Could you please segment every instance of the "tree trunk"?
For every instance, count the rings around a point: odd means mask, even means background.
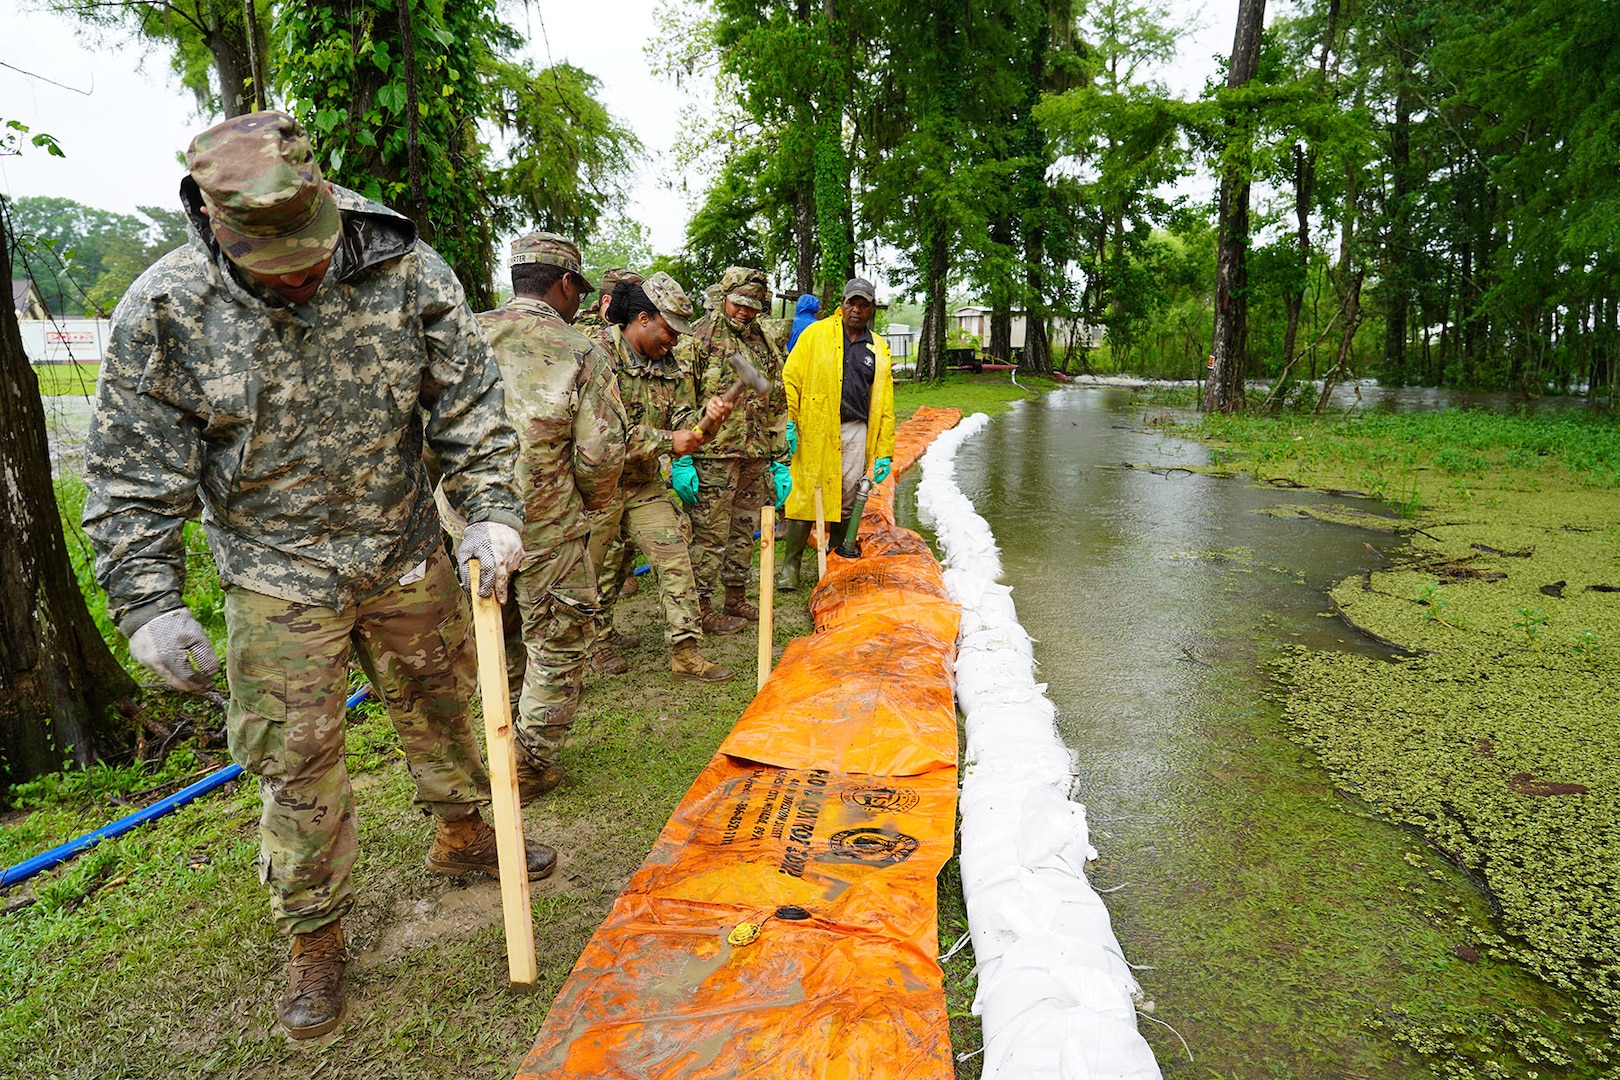
[[[216,12],[211,16],[205,38],[205,43],[213,60],[220,84],[220,103],[226,119],[254,110],[254,96],[249,86],[252,74],[248,54],[245,28],[223,22]]]
[[[949,245],[946,230],[935,224],[929,244],[929,259],[925,289],[925,310],[919,345],[917,376],[919,380],[938,382],[944,379],[947,367],[945,360],[947,310],[947,290],[949,267]]]
[[[794,228],[796,248],[795,273],[795,286],[800,295],[815,292],[816,239],[815,230],[815,208],[812,194],[808,189],[795,192],[794,203]]]
[[[1213,350],[1214,364],[1205,387],[1203,405],[1207,411],[1233,412],[1244,406],[1244,368],[1247,340],[1247,251],[1249,240],[1249,200],[1251,169],[1247,147],[1254,137],[1249,122],[1228,117],[1228,146],[1224,149],[1219,204],[1219,230]],[[1251,80],[1257,69],[1266,0],[1240,0],[1233,50],[1227,86],[1235,90]]]
[[[1294,363],[1298,331],[1310,267],[1310,207],[1314,196],[1315,164],[1316,152],[1296,143],[1293,149],[1295,169],[1295,212],[1297,224],[1295,253],[1297,278],[1283,297],[1286,317],[1283,351],[1284,365]]]
[[[12,306],[0,304],[0,791],[10,784],[59,769],[70,758],[83,765],[132,742],[119,717],[120,707],[129,708],[138,687],[109,652],[87,608],[68,557],[52,483],[45,415],[36,377],[24,351]],[[0,282],[10,286],[11,239],[6,219],[0,218]]]
[[[1011,331],[1013,312],[1012,283],[1008,278],[997,276],[991,290],[992,309],[986,355],[992,362],[1008,364],[1011,360]],[[991,240],[996,251],[1010,253],[1013,233],[1010,215],[1001,212],[991,224]]]
[[[1404,82],[1396,95],[1394,121],[1390,131],[1390,160],[1391,186],[1387,220],[1383,289],[1386,293],[1384,363],[1389,379],[1399,385],[1408,384],[1406,346],[1410,296],[1414,276],[1412,272],[1413,245],[1409,203],[1412,185],[1410,143],[1411,95],[1405,87]]]
[[[992,308],[989,329],[989,340],[986,346],[986,355],[992,362],[1005,364],[1011,362],[1012,351],[1011,342],[1012,309],[1010,300],[1004,295],[997,295]]]
[[[1344,325],[1335,364],[1325,378],[1314,410],[1318,415],[1324,411],[1336,382],[1345,375],[1349,374],[1348,359],[1353,340],[1361,319],[1360,296],[1364,275],[1358,268],[1352,274],[1343,303]]]
[[[1044,243],[1044,229],[1030,229],[1027,235],[1025,256],[1027,293],[1025,340],[1019,370],[1046,374],[1051,372],[1052,366],[1048,329],[1049,311],[1044,292],[1044,276],[1042,272]]]

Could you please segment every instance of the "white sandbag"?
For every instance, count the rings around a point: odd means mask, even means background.
[[[964,440],[989,423],[978,413],[937,438],[924,458],[917,493],[919,518],[933,527],[944,557],[944,582],[963,612],[956,669],[956,693],[968,736],[962,772],[960,869],[979,981],[973,1009],[981,1018],[985,1042],[983,1076],[989,1080],[1155,1080],[1161,1076],[1151,1051],[1137,1030],[1135,1006],[1141,991],[1112,932],[1106,908],[1085,877],[1085,862],[1096,859],[1083,807],[1069,799],[1075,758],[1057,735],[1056,710],[1035,678],[1034,644],[1018,622],[1011,587],[998,582],[1001,561],[990,528],[954,483],[954,455]]]

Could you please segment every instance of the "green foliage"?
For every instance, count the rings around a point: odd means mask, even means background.
[[[491,59],[490,82],[494,90],[493,115],[499,126],[512,135],[511,164],[496,177],[511,228],[523,223],[576,238],[590,237],[610,214],[624,207],[627,179],[644,151],[638,138],[599,103],[600,80],[566,62],[537,72],[526,63]]]
[[[638,270],[647,266],[653,257],[649,231],[645,226],[631,218],[618,216],[605,223],[582,247],[582,263],[585,274],[594,286],[599,284],[601,275],[605,270],[620,267]]]
[[[289,108],[308,127],[325,175],[406,214],[456,271],[475,307],[490,307],[497,184],[488,149],[478,135],[477,120],[494,114],[497,88],[490,80],[501,52],[516,46],[518,38],[497,17],[493,0],[446,5],[414,0],[402,5],[388,0],[367,0],[352,7],[290,7],[279,9],[276,34],[283,59],[276,76]],[[525,125],[536,118],[524,108]],[[415,117],[408,114],[414,97]]]
[[[28,125],[13,119],[0,120],[0,157],[15,156],[21,152],[20,146],[22,138],[27,135],[28,144],[45,152],[50,156],[65,157],[66,155],[54,137],[46,133],[32,133]]]
[[[169,66],[184,87],[194,95],[201,113],[233,116],[262,107],[270,64],[268,31],[274,5],[245,3],[234,0],[193,0],[187,3],[151,3],[140,0],[50,0],[51,7],[110,37],[123,37],[124,31],[162,45],[169,54]],[[259,59],[260,84],[255,92],[252,59],[256,53]],[[246,14],[253,12],[256,20],[250,28]]]
[[[140,762],[124,765],[112,765],[98,761],[84,768],[70,767],[61,773],[45,775],[13,786],[10,790],[10,804],[19,809],[30,810],[58,806],[80,806],[103,802],[113,797],[124,797],[191,777],[202,766],[194,747],[184,746],[173,751],[159,764]]]
[[[86,206],[68,198],[46,196],[25,196],[6,201],[17,243],[10,256],[15,279],[30,278],[37,284],[48,310],[57,315],[108,315],[134,279],[160,256],[187,241],[187,227],[181,210],[140,206],[138,215],[121,214]]]

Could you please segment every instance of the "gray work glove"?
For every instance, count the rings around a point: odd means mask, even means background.
[[[463,588],[469,588],[468,562],[473,559],[479,560],[481,569],[480,596],[488,597],[493,593],[500,604],[506,602],[510,577],[518,568],[525,556],[521,533],[507,525],[489,520],[468,525],[457,553],[460,581]]]
[[[202,694],[212,690],[214,677],[219,669],[218,657],[203,629],[187,608],[182,607],[165,613],[144,624],[129,637],[130,654],[141,664],[158,675],[171,687],[184,692]]]

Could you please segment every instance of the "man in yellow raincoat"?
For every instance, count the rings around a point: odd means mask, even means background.
[[[895,427],[891,360],[886,341],[869,329],[875,310],[875,289],[870,282],[856,277],[845,284],[842,304],[832,317],[810,325],[800,336],[784,365],[792,487],[784,507],[786,548],[775,586],[786,592],[798,588],[802,554],[815,514],[815,492],[820,488],[828,515],[837,506],[836,521],[828,525],[833,535],[852,507],[860,478],[870,474],[878,484],[887,478],[893,453]]]

